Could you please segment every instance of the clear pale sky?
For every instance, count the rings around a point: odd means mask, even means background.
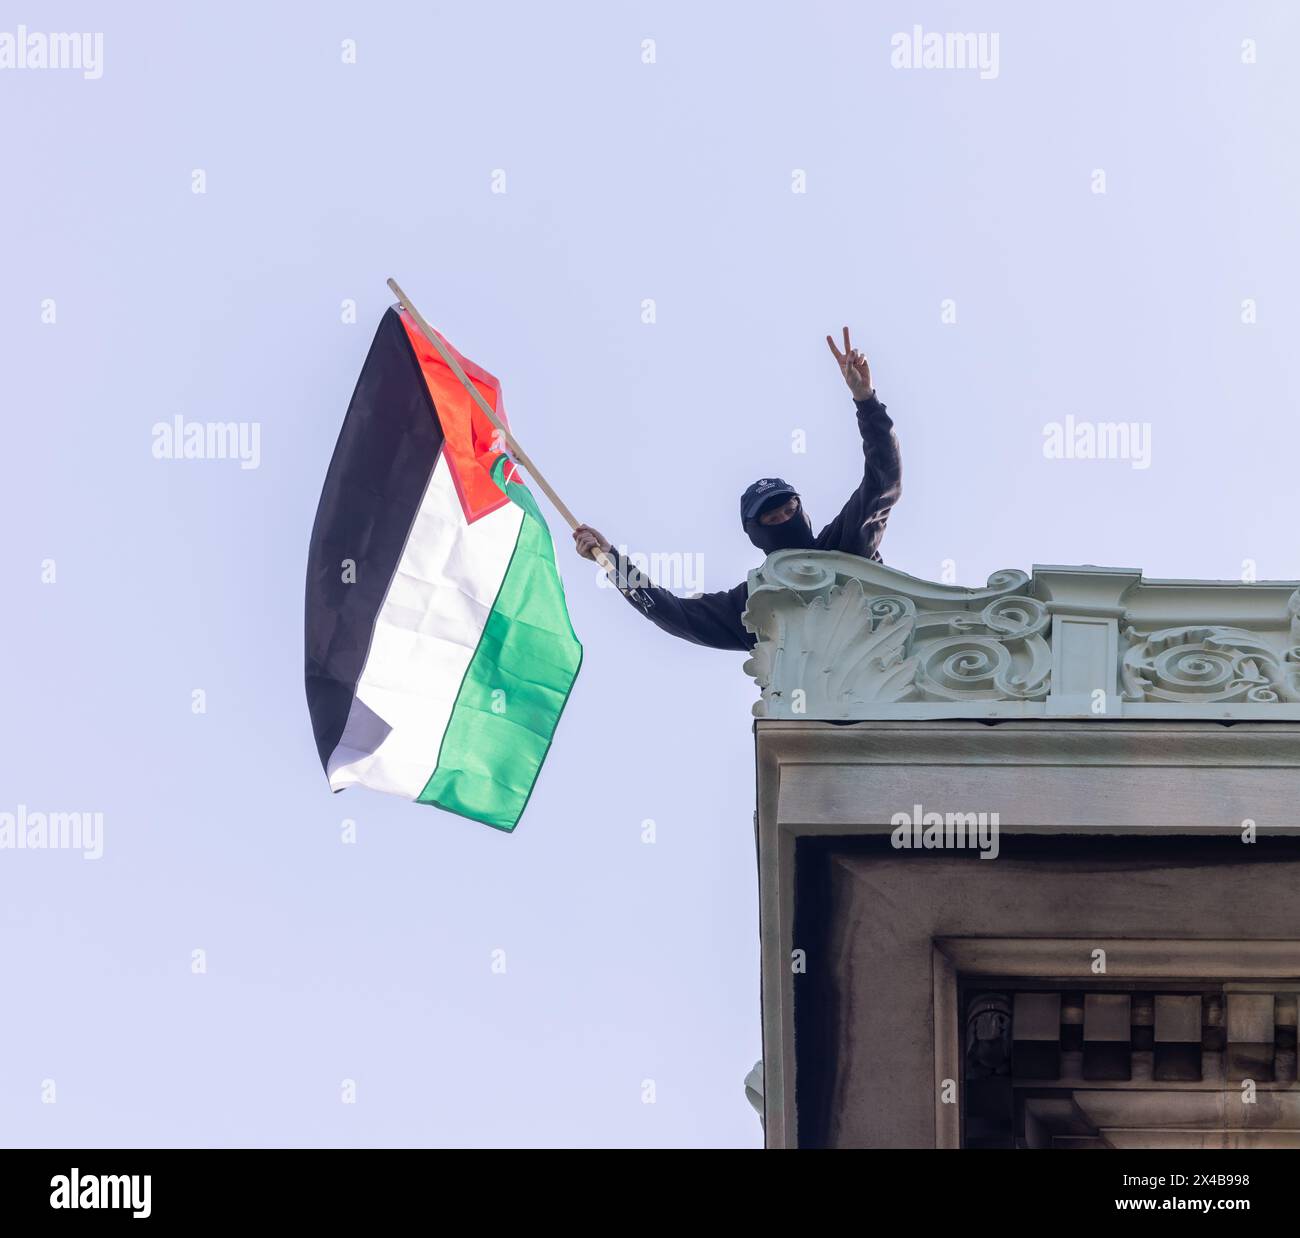
[[[1151,577],[1300,577],[1295,507],[1300,11],[1290,4],[338,4],[0,6],[0,30],[102,31],[103,75],[0,68],[5,125],[0,318],[7,440],[0,488],[6,665],[0,811],[102,812],[104,856],[0,849],[0,1142],[6,1144],[759,1145],[762,1133],[741,1084],[760,1051],[751,684],[739,656],[673,642],[604,588],[552,518],[585,665],[532,803],[515,835],[361,790],[330,796],[312,742],[302,686],[302,598],[308,531],[338,428],[394,276],[462,351],[501,377],[516,433],[578,515],[636,551],[702,556],[705,589],[729,588],[757,561],[737,522],[739,491],[772,472],[801,485],[815,525],[831,518],[859,475],[852,405],[822,337],[849,323],[902,441],[905,488],[881,548],[886,564],[975,587],[1000,568],[1074,562],[1141,568]],[[891,68],[891,37],[914,27],[999,34],[997,72]],[[153,425],[175,419],[257,425],[259,463],[154,458]],[[1069,417],[1147,426],[1151,462],[1045,458],[1044,427]]]

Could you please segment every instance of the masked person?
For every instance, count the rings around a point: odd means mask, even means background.
[[[881,562],[878,546],[901,489],[900,455],[891,419],[874,392],[868,363],[862,353],[851,347],[848,328],[843,329],[843,353],[829,335],[827,341],[853,397],[864,454],[863,480],[837,516],[816,535],[797,491],[780,478],[763,478],[747,488],[741,499],[741,523],[751,542],[766,555],[781,549],[838,550]],[[747,603],[747,581],[732,589],[683,599],[655,585],[592,526],[580,525],[573,533],[578,554],[591,559],[597,547],[616,563],[615,585],[635,608],[666,632],[701,645],[722,649],[749,650],[757,643],[740,621]]]

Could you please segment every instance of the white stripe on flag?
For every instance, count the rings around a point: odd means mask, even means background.
[[[471,524],[467,523],[444,455],[440,453],[395,573],[377,618],[369,651],[342,736],[326,767],[333,791],[356,783],[416,800],[432,775],[456,698],[513,554],[524,512],[511,502]]]

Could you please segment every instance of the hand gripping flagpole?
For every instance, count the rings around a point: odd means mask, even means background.
[[[402,306],[407,310],[422,332],[500,435],[515,459],[528,471],[532,478],[571,528],[577,530],[579,523],[508,429],[467,376],[456,359],[394,280],[389,277],[387,284]],[[598,547],[594,547],[594,557],[600,567],[613,577],[617,565]]]

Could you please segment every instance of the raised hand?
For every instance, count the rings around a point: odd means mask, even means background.
[[[846,325],[843,329],[843,353],[838,349],[832,337],[828,335],[826,339],[852,395],[855,400],[866,400],[873,394],[873,388],[871,374],[867,360],[861,352],[851,346],[849,330]]]
[[[580,525],[573,531],[573,535],[577,552],[582,557],[595,560],[595,552],[597,548],[609,555],[612,548],[610,543],[597,530],[587,525]]]

